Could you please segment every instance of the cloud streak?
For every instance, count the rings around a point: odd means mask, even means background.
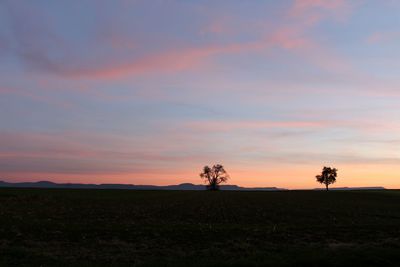
[[[304,60],[310,59],[313,64],[328,64],[328,68],[340,68],[346,65],[338,61],[338,57],[329,57],[327,51],[318,45],[307,35],[307,31],[317,23],[331,16],[331,12],[341,13],[349,9],[345,1],[295,1],[285,16],[290,22],[276,22],[273,30],[260,35],[254,40],[243,40],[239,41],[229,40],[222,42],[208,41],[189,46],[178,41],[173,41],[164,45],[170,49],[145,50],[141,49],[141,40],[131,41],[129,36],[120,34],[105,35],[101,37],[111,39],[106,42],[97,42],[93,39],[89,39],[91,49],[84,52],[70,42],[57,31],[47,26],[58,24],[42,11],[31,6],[22,8],[15,4],[7,6],[11,16],[11,24],[18,47],[17,52],[24,62],[33,70],[46,72],[68,78],[111,79],[155,73],[159,72],[172,73],[196,69],[207,69],[211,63],[217,61],[213,58],[227,54],[233,55],[243,53],[264,53],[279,48],[307,55]],[[242,32],[235,32],[233,36],[238,36]],[[220,31],[222,35],[228,30]],[[229,23],[224,21],[224,25]]]

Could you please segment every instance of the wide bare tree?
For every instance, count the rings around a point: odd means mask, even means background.
[[[207,183],[207,189],[210,190],[219,190],[219,184],[224,183],[230,178],[228,174],[225,170],[223,166],[219,164],[215,164],[213,167],[205,166],[202,173],[200,173],[200,177]]]
[[[317,182],[322,183],[320,184],[325,184],[326,188],[326,191],[329,191],[329,185],[334,183],[336,182],[337,172],[338,170],[335,168],[327,167],[323,167],[321,174],[317,175],[316,178]]]

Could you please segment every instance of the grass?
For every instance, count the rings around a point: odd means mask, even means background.
[[[0,189],[0,266],[293,266],[399,266],[400,258],[400,191],[393,190],[383,191],[336,192],[302,191],[274,192],[245,192],[159,191],[96,190],[29,189]]]

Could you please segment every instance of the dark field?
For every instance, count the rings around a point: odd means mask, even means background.
[[[350,266],[400,266],[400,191],[327,192],[304,191],[270,192],[136,191],[110,190],[0,189],[0,266]]]

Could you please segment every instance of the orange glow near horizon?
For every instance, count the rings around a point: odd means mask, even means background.
[[[91,183],[95,184],[110,183],[144,185],[168,185],[186,183],[201,184],[203,183],[197,174],[201,172],[201,167],[197,172],[186,170],[171,170],[167,172],[151,173],[152,172],[131,174],[127,173],[105,174],[89,174],[85,175],[79,174],[34,173],[15,173],[5,174],[5,181],[17,182],[40,181],[50,181],[58,183]],[[272,168],[268,171],[258,170],[249,170],[237,169],[233,167],[226,168],[231,177],[227,184],[233,184],[245,187],[274,187],[292,189],[309,189],[321,187],[322,186],[315,181],[315,177],[321,170],[307,166],[298,166],[290,167],[289,165]],[[371,187],[380,186],[390,189],[400,189],[400,184],[399,178],[400,173],[393,173],[394,165],[387,166],[377,165],[344,165],[339,168],[337,182],[330,187]]]

